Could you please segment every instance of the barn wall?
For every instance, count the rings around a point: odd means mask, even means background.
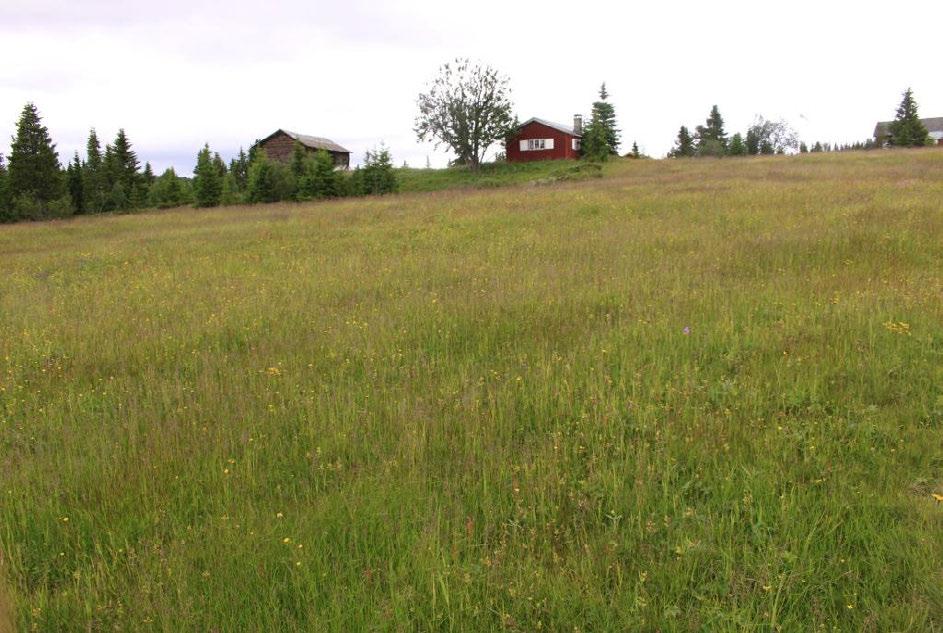
[[[282,162],[289,162],[293,153],[295,140],[285,134],[279,134],[260,143],[260,147],[265,151],[268,158]],[[329,152],[337,166],[347,168],[349,167],[349,154],[340,152]],[[316,149],[305,147],[306,151],[312,154],[316,153]]]
[[[532,122],[519,130],[517,134],[509,140],[506,148],[507,160],[511,162],[523,162],[547,160],[574,159],[579,157],[580,153],[572,149],[572,142],[573,136],[537,122]],[[554,139],[554,149],[526,151],[520,151],[520,141],[530,139]]]

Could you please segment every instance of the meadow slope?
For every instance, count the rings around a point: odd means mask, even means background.
[[[174,211],[0,227],[0,624],[11,615],[23,631],[744,631],[930,631],[943,629],[943,505],[933,495],[943,495],[943,152],[930,150],[732,160],[617,161],[592,181],[307,204]]]

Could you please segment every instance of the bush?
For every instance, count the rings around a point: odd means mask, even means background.
[[[260,151],[249,167],[247,201],[251,203],[270,202],[275,202],[293,199],[295,192],[295,183],[289,168],[282,164],[268,159],[264,152]]]
[[[21,220],[46,220],[71,216],[75,212],[70,198],[67,194],[49,202],[42,202],[34,194],[22,194],[14,198],[10,211],[10,219],[14,221]]]

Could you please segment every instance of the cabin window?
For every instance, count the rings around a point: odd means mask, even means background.
[[[572,139],[572,149],[575,151],[580,151],[581,147],[581,139],[577,138],[573,138],[575,139]]]
[[[528,139],[520,141],[520,151],[529,151],[552,150],[554,147],[554,139]]]

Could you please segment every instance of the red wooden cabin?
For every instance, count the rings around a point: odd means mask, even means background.
[[[547,160],[578,159],[581,155],[582,117],[578,114],[574,118],[574,126],[570,127],[534,117],[519,126],[516,131],[507,141],[506,152],[508,162],[521,162]]]

